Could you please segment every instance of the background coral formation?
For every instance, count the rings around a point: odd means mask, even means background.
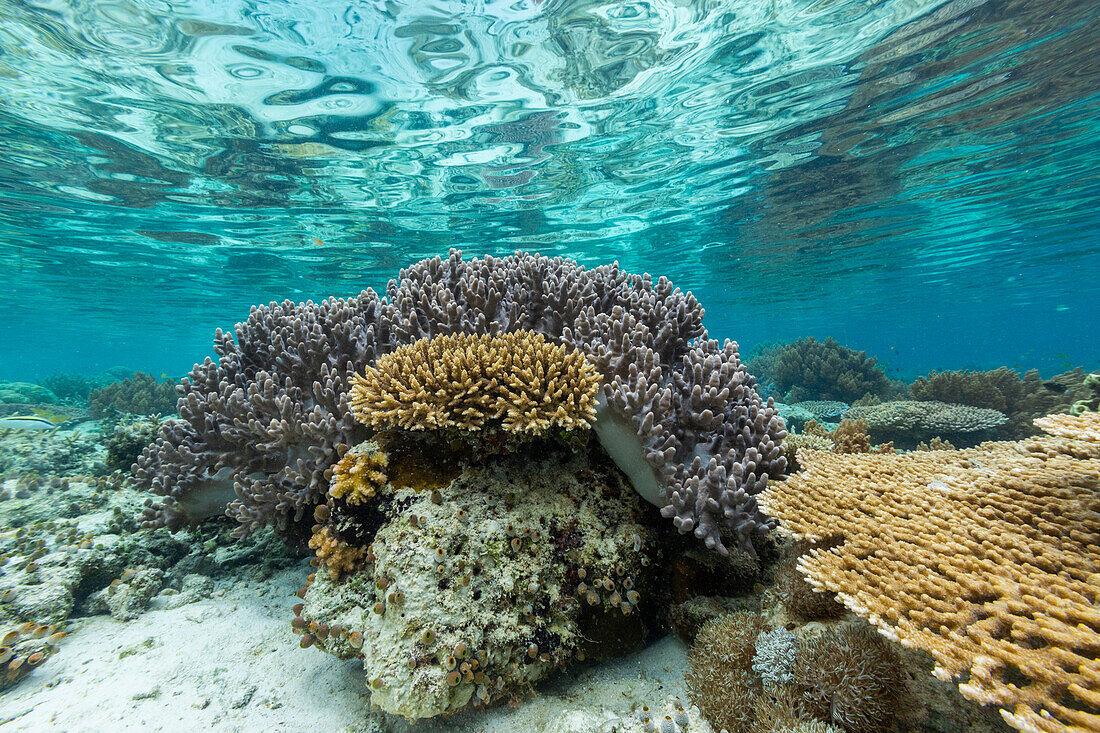
[[[811,453],[802,471],[768,489],[761,502],[780,519],[784,533],[811,540],[844,539],[840,545],[813,549],[798,564],[812,585],[833,592],[851,610],[871,620],[887,637],[930,652],[938,663],[934,674],[943,679],[963,678],[960,690],[970,699],[1000,707],[1006,722],[1021,730],[1080,731],[1100,728],[1097,701],[1100,658],[1097,569],[1100,565],[1100,414],[1057,416],[1037,421],[1038,426],[1059,436],[1036,437],[1017,443],[987,443],[971,450],[923,452],[896,455]]]
[[[600,377],[581,353],[530,331],[518,331],[497,335],[452,334],[422,339],[381,357],[353,382],[350,406],[358,421],[375,428],[480,430],[487,422],[498,421],[505,431],[520,433],[544,433],[552,428],[567,430],[591,427],[596,415],[595,406]]]
[[[831,338],[821,341],[809,336],[789,344],[771,347],[758,355],[750,364],[750,371],[762,380],[772,383],[788,402],[813,401],[837,401],[851,403],[869,394],[885,398],[895,393],[896,389],[887,378],[885,373],[877,364],[877,359],[844,347]]]
[[[95,418],[102,418],[114,413],[122,413],[138,415],[161,415],[175,413],[178,398],[177,383],[171,380],[160,382],[150,374],[139,372],[130,377],[91,391],[87,399],[91,415]]]
[[[909,387],[916,400],[954,403],[999,411],[1007,416],[1007,420],[998,430],[998,437],[1006,439],[1018,439],[1038,434],[1032,423],[1035,418],[1057,412],[1066,412],[1075,399],[1081,399],[1086,389],[1083,384],[1087,375],[1080,368],[1057,376],[1049,380],[1043,380],[1035,369],[1022,374],[1005,366],[991,371],[962,371],[933,372],[914,381]]]
[[[916,442],[936,438],[946,439],[957,445],[973,444],[982,438],[991,438],[998,427],[1005,423],[1006,416],[996,410],[930,401],[897,400],[868,405],[853,406],[844,414],[848,419],[863,421],[870,438],[876,442],[891,440],[903,447],[912,447]]]

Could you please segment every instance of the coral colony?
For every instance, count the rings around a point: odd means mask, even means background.
[[[595,429],[601,443],[643,496],[659,506],[682,532],[692,531],[718,552],[727,552],[719,530],[728,527],[742,549],[752,550],[754,538],[773,525],[757,508],[754,496],[786,469],[779,445],[786,433],[781,417],[760,398],[738,357],[735,343],[708,340],[699,303],[666,280],[622,273],[616,265],[586,269],[569,260],[528,255],[465,260],[454,250],[447,259],[428,259],[402,271],[383,299],[370,290],[355,298],[254,307],[247,322],[237,325],[235,338],[218,331],[215,345],[220,361],[198,364],[181,386],[180,420],[165,424],[156,442],[140,457],[134,473],[140,483],[166,499],[148,511],[147,523],[170,525],[226,506],[245,532],[269,523],[284,531],[307,518],[326,492],[329,470],[339,458],[337,445],[353,445],[368,434],[351,415],[348,399],[354,377],[381,357],[425,338],[458,334],[495,335],[525,330],[580,352],[601,377]]]
[[[216,337],[217,360],[197,365],[179,388],[178,418],[164,421],[131,470],[148,493],[142,526],[175,528],[220,513],[235,519],[237,542],[266,526],[314,551],[290,624],[302,647],[361,661],[372,704],[413,721],[520,699],[561,666],[622,654],[669,625],[691,644],[686,702],[673,698],[607,724],[609,731],[872,733],[928,727],[930,710],[959,730],[1069,732],[1097,730],[1097,552],[1100,530],[1096,477],[1100,472],[1100,377],[1076,370],[1047,381],[1009,371],[933,373],[910,386],[889,380],[873,359],[828,340],[767,346],[751,361],[766,390],[794,404],[765,401],[731,341],[709,340],[700,303],[665,280],[531,254],[465,259],[456,251],[405,268],[381,295],[254,307],[247,321]],[[15,629],[0,653],[28,668],[52,652],[53,627]],[[106,606],[121,619],[160,581],[130,570],[103,593]],[[133,435],[149,435],[155,421],[117,426],[118,455],[133,455]],[[976,714],[962,697],[991,707]],[[979,443],[999,435],[1019,442]]]

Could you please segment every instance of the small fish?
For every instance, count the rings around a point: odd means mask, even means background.
[[[162,372],[160,376],[161,379],[163,379],[167,378],[167,374],[164,372]]]
[[[68,415],[53,414],[36,412],[32,415],[16,415],[0,417],[0,428],[31,430],[54,430],[69,419]]]
[[[323,246],[326,244],[323,240],[316,236],[312,236],[312,241],[315,246]]]

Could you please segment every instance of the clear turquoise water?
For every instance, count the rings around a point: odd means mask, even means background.
[[[780,0],[739,2],[350,2],[5,0],[0,6],[0,378],[26,379],[61,371],[92,372],[116,366],[178,375],[209,353],[213,330],[243,319],[252,303],[350,294],[383,284],[401,267],[457,245],[470,255],[532,250],[669,276],[704,302],[712,336],[737,338],[745,350],[760,341],[829,336],[878,356],[906,377],[937,368],[1020,366],[1052,371],[1100,364],[1100,62],[1100,6],[1093,2]]]

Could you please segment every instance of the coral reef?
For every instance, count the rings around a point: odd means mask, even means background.
[[[526,330],[496,335],[451,334],[421,339],[384,356],[354,379],[349,407],[361,423],[377,429],[398,427],[407,430],[442,430],[481,431],[489,422],[498,422],[504,431],[515,433],[544,433],[552,428],[566,430],[592,427],[596,414],[595,406],[600,377],[582,354],[572,348],[549,342],[541,335]]]
[[[870,438],[876,442],[889,440],[901,446],[912,447],[916,442],[933,438],[948,439],[959,445],[972,445],[983,437],[992,437],[997,428],[1006,421],[1005,415],[995,410],[931,401],[917,401],[899,400],[870,405],[854,406],[847,411],[845,418],[864,421]]]
[[[1007,421],[997,429],[997,437],[1004,439],[1019,439],[1038,434],[1032,423],[1034,419],[1051,413],[1068,411],[1075,399],[1082,399],[1087,391],[1083,384],[1087,376],[1080,368],[1043,381],[1036,370],[1020,373],[1005,366],[997,369],[983,372],[966,370],[931,373],[925,377],[920,377],[909,386],[915,400],[962,404],[974,407],[996,410],[1006,415]]]
[[[314,646],[342,658],[361,657],[372,703],[390,713],[416,720],[521,697],[536,683],[567,662],[621,653],[644,640],[653,626],[656,532],[642,521],[651,511],[599,453],[561,451],[536,456],[510,453],[483,465],[460,464],[453,473],[433,472],[414,486],[392,483],[410,469],[394,470],[391,481],[376,490],[377,505],[355,506],[334,498],[316,510],[316,534],[368,550],[361,561],[334,573],[330,557],[317,563],[330,571],[312,575],[292,623],[304,647]],[[396,469],[410,458],[390,455],[386,463]],[[428,463],[432,454],[415,451],[414,458]],[[382,450],[376,442],[368,450]]]
[[[1082,386],[1083,390],[1087,390],[1089,394],[1074,402],[1069,410],[1070,414],[1079,414],[1085,412],[1095,412],[1100,411],[1100,373],[1094,372],[1086,376],[1082,381]]]
[[[816,450],[827,450],[836,453],[889,453],[894,451],[893,443],[889,442],[876,446],[872,445],[870,438],[867,434],[867,422],[862,419],[855,420],[843,419],[832,431],[812,420],[803,425],[803,432],[788,436],[783,445],[790,473],[797,472],[802,467],[797,458],[801,451]]]
[[[1020,730],[1063,731],[1100,728],[1096,692],[1100,630],[1096,570],[1100,565],[1100,502],[1097,480],[1100,469],[1100,412],[1078,416],[1059,415],[1037,420],[1036,426],[1052,434],[1015,443],[986,443],[974,449],[896,455],[811,453],[803,470],[765,492],[761,504],[780,520],[783,533],[813,541],[842,538],[837,546],[815,548],[801,558],[798,568],[815,587],[834,592],[845,607],[870,620],[885,636],[930,653],[936,662],[935,675],[942,680],[964,678],[959,690],[970,700],[999,707],[1006,722]]]
[[[786,469],[780,446],[786,429],[772,406],[763,402],[738,357],[736,343],[708,340],[699,303],[667,282],[621,272],[616,265],[586,269],[569,260],[523,254],[465,260],[454,250],[449,257],[424,260],[404,270],[388,286],[385,300],[368,290],[356,298],[254,307],[248,321],[235,327],[235,338],[218,331],[215,346],[220,361],[197,365],[181,386],[180,419],[164,423],[155,444],[147,448],[133,468],[138,484],[165,499],[145,513],[146,526],[175,526],[222,509],[240,522],[240,535],[267,524],[289,532],[306,520],[327,489],[326,474],[339,457],[337,445],[354,445],[366,436],[349,415],[347,394],[353,378],[384,355],[424,338],[450,334],[497,335],[527,330],[582,353],[602,378],[595,429],[602,445],[645,498],[656,504],[681,532],[692,532],[717,552],[727,552],[721,533],[725,529],[747,551],[773,525],[757,508],[754,496]]]
[[[172,381],[158,382],[156,378],[147,373],[137,372],[132,377],[112,383],[91,392],[88,397],[88,405],[93,418],[102,418],[117,413],[140,415],[158,415],[175,413],[178,396],[176,383]]]
[[[57,396],[47,388],[40,385],[22,382],[0,381],[0,403],[41,404],[51,404],[57,402]]]
[[[769,356],[771,363],[769,374],[777,389],[784,394],[787,402],[820,401],[836,401],[850,403],[868,394],[884,397],[892,396],[896,390],[877,363],[877,359],[844,347],[831,338],[821,342],[811,337],[807,337],[781,347],[776,353]]]

